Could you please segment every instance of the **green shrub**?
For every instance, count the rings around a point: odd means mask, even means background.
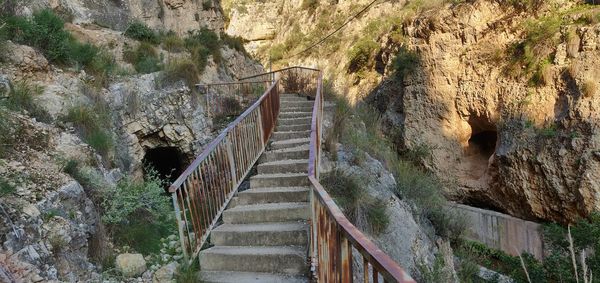
[[[147,42],[153,44],[158,44],[160,40],[158,33],[150,28],[145,24],[141,22],[132,22],[127,28],[124,33],[124,35],[133,39],[140,41]]]
[[[416,52],[408,50],[406,47],[402,46],[399,50],[393,62],[394,69],[396,77],[401,81],[405,78],[405,76],[413,73],[417,68],[420,61],[418,54]]]
[[[5,196],[13,194],[16,192],[16,188],[7,180],[4,177],[0,176],[0,198]]]
[[[201,45],[198,46],[194,47],[191,51],[191,58],[196,67],[196,68],[199,74],[203,73],[207,65],[209,56],[210,56],[210,51],[205,47]]]
[[[213,5],[212,0],[204,0],[202,3],[203,10],[208,10],[212,9]]]
[[[198,261],[191,261],[193,262],[189,264],[184,262],[180,265],[176,274],[175,282],[178,283],[186,283],[197,282],[198,280],[198,272],[199,270]]]
[[[182,52],[185,48],[185,44],[183,39],[176,34],[174,33],[170,32],[164,36],[162,40],[163,48],[169,52],[173,53],[177,53]]]
[[[34,97],[41,94],[42,90],[41,87],[33,86],[24,81],[20,81],[15,84],[12,89],[8,97],[4,101],[0,100],[0,104],[2,104],[8,108],[14,111],[24,111],[28,112],[31,116],[42,122],[48,123],[52,120],[51,116],[40,106],[36,103]]]
[[[178,81],[184,81],[189,88],[193,90],[198,80],[199,76],[197,69],[195,64],[189,61],[185,61],[180,61],[172,62],[166,65],[165,69],[161,77],[161,82],[168,84],[172,84]]]
[[[411,163],[403,160],[397,162],[394,173],[397,182],[396,191],[399,197],[413,201],[425,217],[430,220],[434,227],[437,235],[444,237],[453,241],[459,240],[466,230],[467,224],[464,217],[446,207],[447,201],[443,193],[443,184],[433,175],[425,172]]]
[[[147,168],[144,180],[135,180],[130,177],[126,177],[119,182],[115,188],[109,190],[107,198],[103,201],[102,206],[105,212],[102,217],[103,222],[107,224],[117,244],[130,246],[136,251],[146,254],[159,252],[161,245],[160,239],[169,236],[176,228],[170,199],[165,193],[164,189],[166,185],[153,170]]]
[[[0,132],[3,134],[0,134],[0,157],[4,157],[14,146],[16,144],[16,140],[18,133],[21,129],[20,125],[14,121],[10,115],[9,111],[0,103]]]
[[[124,52],[123,57],[126,62],[133,64],[136,71],[140,73],[145,74],[156,72],[161,70],[162,68],[161,60],[155,48],[149,43],[145,42],[141,42],[135,49],[125,49]]]
[[[61,119],[67,122],[73,123],[73,124],[77,131],[83,138],[83,140],[104,157],[108,157],[109,153],[112,151],[114,144],[112,137],[109,131],[110,119],[105,110],[98,106],[94,107],[79,105],[69,109],[67,115]]]
[[[9,33],[14,41],[31,46],[40,50],[51,62],[64,64],[69,63],[72,39],[69,33],[64,30],[64,22],[50,10],[42,10],[35,13],[31,19],[20,17],[9,17],[7,22],[9,29]]]
[[[242,37],[236,36],[231,36],[226,33],[221,33],[221,39],[223,43],[224,44],[230,48],[239,52],[243,53],[244,55],[249,56],[249,55],[244,46],[245,41]]]
[[[185,39],[185,45],[188,50],[193,50],[199,46],[204,46],[208,50],[213,57],[215,63],[219,64],[221,60],[221,49],[222,43],[220,40],[218,35],[210,29],[204,27],[199,30],[194,31],[190,31]]]
[[[335,169],[323,176],[320,181],[329,194],[335,199],[337,204],[343,209],[344,213],[351,222],[356,223],[359,218],[365,218],[371,232],[378,234],[386,229],[389,222],[389,216],[386,205],[370,196],[365,187],[356,176],[351,175],[339,169]]]
[[[270,58],[273,61],[277,61],[282,60],[285,54],[285,46],[282,44],[277,44],[273,46],[272,46],[269,52]]]
[[[534,85],[543,85],[547,80],[547,72],[551,61],[551,56],[558,41],[557,35],[561,27],[564,23],[560,15],[554,15],[552,16],[544,17],[537,20],[528,22],[526,26],[526,35],[523,41],[514,45],[510,50],[512,61],[508,71],[515,74],[527,74]],[[520,66],[525,66],[524,70]]]
[[[319,0],[303,0],[302,2],[301,9],[306,10],[315,11],[319,4]]]
[[[353,73],[363,70],[367,68],[372,64],[371,60],[373,56],[379,48],[378,43],[372,40],[366,39],[359,40],[349,51],[348,56],[349,60],[348,71]]]
[[[91,44],[79,42],[71,36],[71,34],[64,29],[64,21],[50,10],[42,10],[33,14],[32,18],[28,18],[12,16],[7,19],[6,33],[10,39],[21,44],[25,44],[33,47],[41,51],[48,60],[53,63],[76,66],[78,68],[85,68],[94,72],[97,67],[99,58],[103,59],[110,55],[104,53],[97,47]]]

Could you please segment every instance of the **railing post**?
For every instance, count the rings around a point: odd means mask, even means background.
[[[353,274],[352,270],[353,266],[352,255],[352,248],[348,241],[346,237],[342,232],[338,231],[340,235],[340,242],[341,258],[340,256],[341,262],[340,269],[341,275],[340,273],[341,282],[348,283],[353,282],[352,274]]]
[[[226,140],[226,149],[230,166],[231,174],[233,182],[232,186],[235,187],[237,184],[238,180],[236,172],[234,156],[233,153],[231,139],[230,141],[229,135],[227,135]]]
[[[259,107],[258,112],[257,110],[259,123],[258,124],[260,136],[261,146],[264,147],[265,145],[264,137],[265,133],[263,127],[263,126],[262,107]],[[266,102],[266,99],[265,100]]]
[[[177,195],[176,197],[177,192],[173,192],[175,193],[171,193],[176,217],[176,219],[178,227],[181,245],[184,257],[186,261],[186,263],[189,259],[188,251],[185,245],[184,234],[182,225],[181,212],[177,199]]]

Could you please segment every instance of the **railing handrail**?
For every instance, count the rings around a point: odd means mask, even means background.
[[[324,101],[322,95],[322,72],[320,71],[316,95],[312,113],[310,142],[309,145],[308,178],[313,187],[313,197],[317,197],[324,206],[347,239],[353,244],[352,246],[358,250],[363,257],[367,257],[370,264],[387,279],[392,279],[403,283],[416,282],[399,265],[384,252],[375,245],[372,241],[347,219],[345,215],[319,182],[318,177],[320,150],[320,143],[322,111]],[[314,231],[311,235],[311,241],[315,241],[316,234]],[[314,213],[312,221],[316,221]],[[311,204],[311,210],[315,209]],[[310,225],[317,225],[315,222]]]
[[[211,83],[207,83],[201,84],[203,83],[195,84],[196,87],[203,86],[212,86],[231,85],[242,84],[261,83],[270,83],[273,81],[269,80],[264,80],[260,81],[244,82],[237,81],[235,82],[229,82]]]
[[[239,81],[245,80],[257,77],[279,73],[287,70],[294,69],[310,70],[313,71],[322,72],[318,69],[311,68],[307,67],[297,66],[291,66],[293,67],[288,67],[281,69],[280,69],[273,71],[263,73],[245,77],[239,79]]]
[[[170,193],[176,192],[179,187],[181,186],[188,176],[192,174],[195,169],[217,146],[226,136],[229,131],[237,124],[247,116],[253,111],[260,106],[260,103],[266,98],[273,88],[277,86],[278,81],[275,81],[261,96],[257,101],[233,121],[206,147],[203,151],[186,169],[176,180],[169,188]]]

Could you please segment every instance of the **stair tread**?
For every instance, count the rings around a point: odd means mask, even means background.
[[[298,283],[308,282],[308,279],[306,277],[294,276],[282,274],[267,273],[249,272],[218,271],[201,271],[199,274],[199,278],[204,282],[238,283],[245,282],[277,283],[283,282]]]
[[[205,255],[208,254],[220,254],[241,256],[246,255],[296,255],[304,257],[306,252],[306,248],[301,246],[214,246],[204,250],[201,253]]]
[[[272,145],[281,145],[288,144],[301,143],[305,142],[308,143],[310,142],[310,138],[294,138],[296,139],[291,139],[276,141],[273,142]],[[305,146],[308,148],[308,145]]]
[[[221,225],[214,229],[214,231],[225,232],[252,232],[275,231],[302,231],[307,230],[307,224],[302,221],[297,222],[284,222],[262,223],[240,224],[225,224]]]
[[[308,202],[281,202],[279,203],[268,203],[256,204],[240,205],[226,210],[226,211],[233,212],[247,211],[264,210],[270,210],[289,209],[304,208],[304,207],[308,208]]]
[[[307,187],[258,187],[260,188],[255,188],[249,189],[239,193],[240,194],[251,194],[262,193],[260,194],[266,193],[270,193],[301,192],[307,191],[310,189]]]
[[[306,173],[275,173],[271,174],[258,174],[251,177],[250,179],[270,178],[277,178],[296,177],[308,177],[308,174]]]
[[[298,146],[285,148],[272,150],[267,151],[266,153],[272,153],[270,152],[277,153],[284,152],[301,151],[305,151],[309,149],[309,145],[307,144],[303,144],[305,145],[300,145]]]
[[[286,160],[281,160],[266,162],[260,164],[257,166],[273,166],[282,165],[299,164],[303,163],[308,165],[308,159],[284,159]]]

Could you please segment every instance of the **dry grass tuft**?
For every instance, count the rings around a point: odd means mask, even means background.
[[[582,93],[584,97],[589,98],[593,97],[596,94],[597,90],[597,85],[594,81],[590,79],[586,79],[581,87],[581,93]]]

